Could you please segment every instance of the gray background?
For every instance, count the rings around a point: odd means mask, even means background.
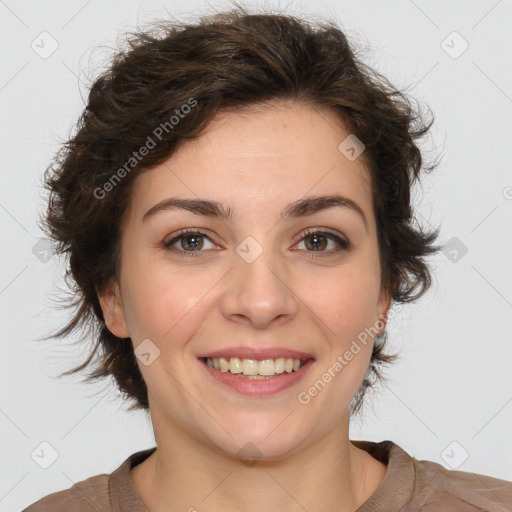
[[[390,351],[399,351],[403,358],[387,371],[388,383],[365,408],[364,421],[352,424],[351,439],[392,440],[417,458],[435,461],[446,467],[512,480],[512,345],[511,341],[512,309],[512,175],[510,165],[512,97],[512,1],[451,1],[394,0],[385,2],[367,1],[267,2],[267,6],[280,6],[292,14],[335,17],[355,44],[369,48],[365,60],[389,77],[393,83],[433,109],[436,119],[431,138],[422,146],[428,159],[443,154],[440,165],[413,194],[419,221],[427,227],[442,224],[440,239],[446,251],[429,260],[435,272],[434,287],[418,304],[404,306],[389,323]],[[67,138],[84,105],[86,86],[107,60],[120,34],[171,14],[183,19],[224,9],[228,2],[86,1],[37,2],[0,0],[0,32],[3,63],[0,72],[1,141],[0,190],[1,249],[0,254],[1,375],[0,398],[0,511],[19,510],[48,493],[64,489],[89,476],[112,471],[131,453],[155,445],[150,424],[144,412],[128,413],[111,384],[81,385],[79,377],[56,379],[57,374],[84,359],[86,351],[67,342],[37,342],[37,338],[63,324],[69,312],[54,309],[63,275],[62,263],[48,252],[35,222],[44,205],[40,177],[60,143]],[[52,449],[40,443],[48,442],[59,455],[49,467]]]

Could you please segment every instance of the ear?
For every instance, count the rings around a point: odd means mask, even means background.
[[[383,290],[381,290],[378,303],[378,309],[379,319],[383,325],[379,330],[379,334],[382,334],[385,330],[388,318],[387,318],[389,311],[392,299],[392,297]]]
[[[106,325],[111,333],[120,338],[125,338],[130,337],[127,327],[124,309],[119,286],[117,282],[112,282],[103,293],[98,293],[99,299]]]

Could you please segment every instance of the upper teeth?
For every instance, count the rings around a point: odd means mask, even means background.
[[[228,358],[221,357],[219,358],[206,358],[207,365],[223,372],[229,372],[234,374],[270,376],[279,373],[296,371],[301,368],[301,359],[283,358],[259,360],[251,359],[241,359],[236,357]]]

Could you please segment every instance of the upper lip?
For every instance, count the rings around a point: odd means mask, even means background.
[[[199,355],[198,358],[204,358],[237,357],[241,359],[254,359],[258,360],[282,358],[300,359],[304,361],[310,359],[314,359],[313,355],[303,352],[280,347],[261,349],[263,348],[239,347],[233,347],[213,351]]]

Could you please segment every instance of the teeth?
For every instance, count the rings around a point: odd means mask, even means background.
[[[287,372],[298,371],[304,363],[299,359],[287,358],[267,359],[263,360],[247,359],[241,359],[236,357],[230,358],[219,357],[221,358],[206,358],[206,363],[209,367],[214,368],[223,372],[228,372],[254,378],[258,378],[259,376],[266,377]]]
[[[270,359],[266,359],[259,362],[258,369],[258,373],[261,375],[266,376],[270,376],[275,374],[275,364],[274,360]],[[300,360],[298,360],[299,362],[299,367],[300,365]]]
[[[218,360],[220,367],[220,371],[225,372],[227,372],[229,369],[229,365],[226,359],[224,358],[219,358]]]
[[[243,361],[238,358],[230,358],[229,367],[229,371],[234,374],[242,373],[243,369],[242,362]]]
[[[244,375],[251,375],[251,376],[260,374],[259,373],[259,363],[257,360],[247,359],[243,359],[242,362],[242,371]]]

